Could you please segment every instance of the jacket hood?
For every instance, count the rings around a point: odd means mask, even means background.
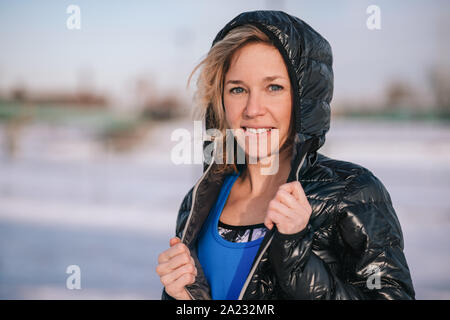
[[[332,51],[328,41],[306,23],[300,19],[281,11],[260,10],[241,13],[225,25],[218,33],[213,41],[212,46],[223,38],[233,28],[247,24],[254,25],[268,36],[280,52],[287,67],[293,90],[293,114],[296,133],[293,158],[302,153],[301,159],[308,153],[312,153],[319,149],[325,142],[325,136],[330,126],[330,104],[332,97],[333,89]],[[205,125],[209,130],[210,117],[209,109],[206,114]]]

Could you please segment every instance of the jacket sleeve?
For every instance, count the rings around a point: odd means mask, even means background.
[[[187,217],[188,217],[192,198],[193,186],[187,193],[184,197],[179,208],[176,223],[175,235],[181,238],[182,231],[182,227],[185,225]],[[171,296],[165,291],[165,287],[164,286],[162,292],[161,296],[161,300],[177,300]]]
[[[177,300],[168,294],[167,293],[165,290],[165,289],[164,287],[162,292],[161,299],[162,300]]]
[[[368,170],[349,181],[330,212],[335,218],[335,235],[329,249],[337,259],[341,270],[338,275],[335,268],[326,263],[312,249],[314,233],[312,219],[305,230],[293,235],[285,235],[276,231],[269,250],[270,258],[280,287],[286,299],[414,299],[415,294],[407,263],[403,251],[403,239],[402,232],[389,195],[382,183]]]

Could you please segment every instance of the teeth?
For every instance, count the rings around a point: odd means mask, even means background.
[[[257,128],[259,129],[253,128],[246,128],[246,131],[250,132],[248,133],[258,134],[266,132],[272,130],[269,128]]]

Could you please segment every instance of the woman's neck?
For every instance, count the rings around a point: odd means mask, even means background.
[[[263,194],[269,193],[271,194],[278,189],[278,187],[286,182],[291,169],[291,155],[290,148],[288,148],[278,155],[276,154],[260,160],[254,164],[247,163],[245,174],[240,177],[241,179],[240,184],[248,190],[247,194],[251,197],[256,197]]]

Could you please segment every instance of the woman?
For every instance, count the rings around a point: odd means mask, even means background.
[[[228,140],[218,138],[204,143],[204,154],[212,150],[215,157],[204,166],[204,174],[183,200],[177,217],[176,236],[170,240],[170,248],[160,254],[156,270],[164,286],[162,299],[414,299],[415,294],[403,249],[402,231],[388,193],[383,184],[367,169],[357,164],[331,159],[319,153],[330,124],[330,104],[333,89],[332,54],[328,42],[302,20],[279,11],[255,11],[240,14],[226,25],[218,34],[209,53],[196,69],[201,68],[197,93],[207,129],[216,128],[222,133],[231,128],[236,141],[236,149],[245,151],[245,163],[225,161],[219,150],[222,142],[227,146]]]

